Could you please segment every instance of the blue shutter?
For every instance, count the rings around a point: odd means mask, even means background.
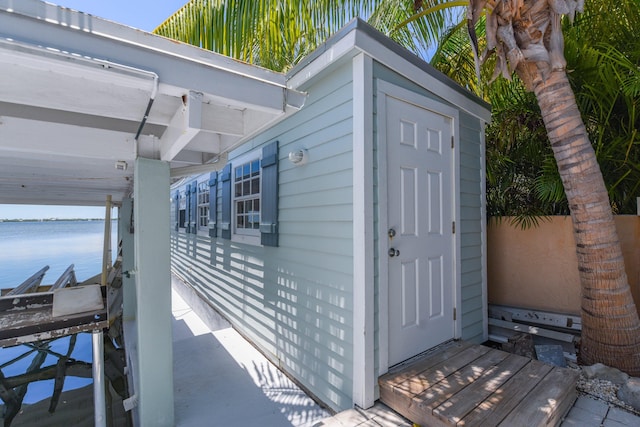
[[[185,221],[184,225],[185,233],[190,233],[190,229],[191,207],[190,199],[191,189],[191,184],[187,184],[185,188],[185,194],[184,192],[185,202]]]
[[[180,194],[179,190],[176,190],[174,197],[175,213],[175,231],[179,231],[180,215]]]
[[[220,181],[222,182],[222,203],[220,228],[221,230],[221,237],[225,239],[231,239],[231,192],[232,188],[231,171],[231,164],[229,163],[224,168],[220,177]]]
[[[209,236],[215,238],[217,235],[216,220],[217,214],[216,210],[217,206],[217,172],[211,172],[210,176],[209,185]]]
[[[193,234],[197,233],[198,225],[198,205],[197,207],[198,199],[198,185],[196,180],[191,183],[191,191],[190,198],[191,210],[190,223],[191,227],[189,232]]]
[[[263,147],[262,153],[261,166],[262,170],[261,175],[262,184],[261,197],[261,219],[260,224],[261,240],[261,244],[265,246],[278,246],[278,141],[275,141]]]

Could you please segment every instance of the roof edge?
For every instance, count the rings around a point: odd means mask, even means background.
[[[388,37],[359,17],[353,19],[310,54],[304,58],[286,74],[286,78],[287,82],[340,42],[347,38],[352,32],[356,32],[366,35],[385,48],[446,86],[479,105],[483,108],[490,111],[491,105],[481,98],[456,82],[410,51]],[[350,47],[358,49],[376,58],[376,52],[371,52],[359,44],[359,39],[354,37],[354,44]]]

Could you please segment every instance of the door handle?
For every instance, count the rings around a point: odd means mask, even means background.
[[[400,255],[400,251],[394,248],[390,248],[388,252],[389,256],[392,257],[398,256]]]

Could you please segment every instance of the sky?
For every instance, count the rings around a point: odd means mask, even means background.
[[[184,5],[189,0],[50,0],[46,2],[56,4],[133,27],[147,31],[151,31]],[[11,205],[0,204],[0,219],[33,219],[56,218],[105,218],[105,207],[52,206]]]
[[[147,31],[152,31],[172,14],[189,1],[187,0],[47,0],[48,3],[56,4],[130,26]]]

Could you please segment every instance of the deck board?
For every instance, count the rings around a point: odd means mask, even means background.
[[[433,358],[439,361],[430,367],[398,384],[393,388],[401,393],[408,392],[412,394],[418,394],[427,389],[468,364],[474,360],[486,354],[490,349],[486,347],[476,346],[477,347],[468,348],[442,360],[438,357]]]
[[[533,360],[511,377],[489,397],[477,406],[473,411],[463,418],[463,422],[459,422],[458,425],[487,426],[495,426],[501,422],[532,390],[551,370],[552,366]]]
[[[474,426],[478,425],[529,426],[557,425],[575,399],[575,385],[578,374],[569,370],[546,365],[538,361],[481,346],[457,341],[447,344],[391,371],[379,378],[381,401],[417,424],[425,426]]]
[[[452,420],[457,423],[461,420],[479,404],[476,402],[482,402],[493,394],[505,382],[524,367],[529,361],[529,359],[521,356],[510,354],[507,358],[503,359],[501,363],[486,370],[481,377],[464,388],[449,399],[445,403],[434,409],[433,413],[444,420]]]

